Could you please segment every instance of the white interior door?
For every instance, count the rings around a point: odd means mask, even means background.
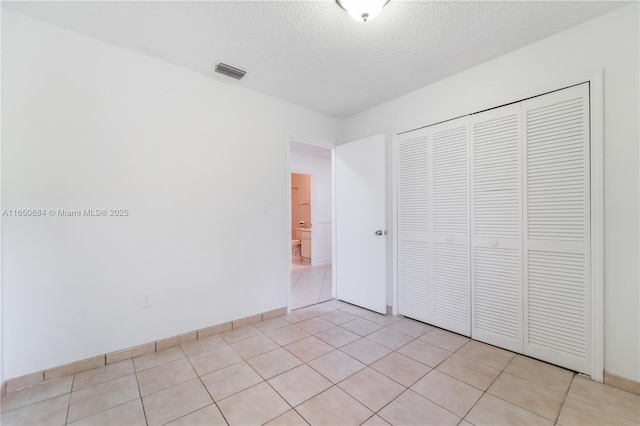
[[[398,254],[397,273],[398,314],[429,323],[431,319],[431,295],[429,253],[430,218],[429,205],[429,165],[428,150],[431,128],[425,128],[400,135],[396,141],[397,175],[397,250]]]
[[[521,103],[516,103],[477,114],[471,116],[471,204],[472,316],[472,338],[517,352],[523,352],[523,296],[522,259],[522,236],[521,145],[522,141],[521,120]]]
[[[381,313],[386,313],[386,186],[386,152],[384,135],[378,135],[337,146],[335,152],[336,196],[336,286],[338,299]]]
[[[523,102],[524,156],[524,257],[525,321],[524,353],[586,374],[590,373],[591,342],[590,231],[590,189],[589,88],[587,83],[534,98]]]
[[[432,142],[430,148],[430,163],[431,243],[430,263],[431,269],[431,324],[468,336],[470,335],[470,286],[469,263],[469,211],[468,116],[431,126]]]

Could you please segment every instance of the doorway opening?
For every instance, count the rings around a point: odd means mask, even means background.
[[[291,226],[292,230],[292,265],[311,266],[311,247],[312,205],[311,201],[312,187],[312,175],[296,173],[291,173],[291,216],[292,222]]]
[[[290,306],[292,310],[297,309],[332,299],[335,294],[333,283],[332,257],[333,223],[333,169],[331,148],[294,141],[290,141],[290,154],[289,158],[291,190],[290,202],[291,210],[291,267]]]

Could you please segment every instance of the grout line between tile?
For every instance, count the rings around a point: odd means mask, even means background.
[[[418,338],[434,330],[430,329],[416,337],[410,336],[414,338],[405,344],[394,350],[390,353],[396,352],[403,356],[403,354],[397,351],[407,345],[417,340],[431,345],[451,353],[446,358],[436,365],[437,366],[432,367],[419,361],[412,359],[414,358],[408,357],[408,358],[413,360],[417,362],[430,368],[429,372],[426,373],[414,382],[411,386],[407,387],[400,383],[399,384],[406,387],[405,391],[404,391],[375,413],[379,415],[379,412],[398,398],[408,390],[417,393],[410,388],[427,375],[433,371],[441,364],[451,357],[455,353],[463,347],[466,343],[454,351],[450,351],[437,345],[434,345],[428,342],[425,342]],[[475,388],[483,392],[476,402],[462,417],[446,408],[434,401],[422,395],[418,394],[420,396],[435,404],[440,407],[458,417],[462,420],[459,421],[465,420],[464,419],[469,412],[477,403],[486,391],[479,389],[474,386],[470,385],[469,384],[454,377],[450,376],[445,373],[438,371],[439,373],[444,374],[456,380],[466,384]],[[378,372],[381,374],[397,383],[394,379],[388,376],[382,372]],[[495,381],[499,377],[500,373],[494,380]],[[389,327],[391,324],[383,327],[385,328]],[[397,330],[395,330],[403,334],[405,334]],[[490,387],[493,382],[488,386]],[[384,356],[388,356],[388,354]]]
[[[211,399],[213,406],[214,404],[222,416],[227,425],[229,425],[229,422],[215,400],[209,391],[209,390],[202,380],[202,376],[200,376],[195,368],[191,362],[190,358],[186,354],[181,346],[180,347],[186,358],[201,384]],[[184,417],[197,411],[203,409],[207,407],[212,404],[208,405],[192,412],[185,414],[177,419]],[[228,345],[231,349],[235,351],[230,345]],[[175,419],[171,421],[178,420]],[[236,364],[231,364],[234,365]],[[206,373],[209,374],[211,373]]]
[[[194,379],[195,378],[189,378],[176,383],[166,388],[162,388],[146,395],[144,397],[148,397],[171,388],[182,384]],[[176,360],[170,361],[148,369],[142,370],[141,373],[152,370],[152,369],[183,361],[183,359],[178,359]],[[190,365],[197,377],[199,377],[195,371],[195,367],[194,369],[192,364],[188,361]],[[137,372],[136,374],[136,381],[138,381]],[[143,397],[140,392],[140,397],[143,398]],[[139,389],[139,384],[138,387]]]
[[[294,407],[274,388],[251,364],[246,361],[248,360],[243,360],[263,381],[233,394],[223,398],[223,400],[228,398],[241,392],[245,391],[261,384],[262,383],[266,383],[277,395],[281,397],[284,402],[291,408],[289,409],[294,409]],[[284,413],[282,413],[277,416],[273,418],[266,421],[265,424],[273,420],[278,417]],[[230,424],[226,418],[225,416],[225,421],[227,421],[227,424]],[[304,363],[300,365],[304,365],[306,363],[302,362]],[[279,374],[284,374],[284,372]],[[222,413],[222,410],[219,411]],[[296,356],[292,354],[294,357]],[[295,368],[300,366],[296,366]],[[290,369],[286,371],[290,371]],[[288,410],[286,410],[285,414]],[[275,350],[278,348],[274,349]],[[276,377],[278,376],[273,376]],[[215,399],[214,402],[215,404]]]
[[[500,372],[494,379],[487,387],[486,389],[480,389],[474,386],[469,384],[469,385],[483,392],[476,401],[467,411],[462,417],[461,417],[463,421],[487,392],[490,388],[500,376],[511,362],[513,362],[514,356],[511,360]],[[467,344],[474,340],[470,338],[465,344],[461,346],[452,353],[447,359],[452,355],[456,353],[461,349]],[[462,382],[468,384],[462,380],[458,379],[438,370],[442,374],[444,374],[454,379]],[[479,363],[485,365],[487,364],[482,363],[478,362],[480,361],[472,360]],[[467,359],[469,359],[463,355],[459,355]],[[495,367],[488,366],[490,367],[495,369]],[[521,409],[522,407],[517,406]],[[511,404],[513,404],[509,402],[505,401]]]
[[[487,392],[498,378],[504,373],[504,368],[500,374],[496,377],[483,393],[483,394],[478,400],[478,401],[487,393],[493,397],[497,398],[507,403],[515,406],[519,408],[535,415],[543,418],[549,420],[548,418],[540,414],[534,412],[526,408],[493,394]],[[557,415],[556,419],[558,418],[561,410],[564,403],[564,399],[563,403],[560,408]],[[572,378],[571,383],[573,382],[573,377],[575,377],[575,373]],[[468,415],[468,411],[465,416]],[[509,374],[508,372],[504,374]],[[533,382],[528,382],[531,383]],[[566,395],[565,398],[566,400]]]
[[[408,357],[408,358],[430,368],[429,372],[428,372],[423,375],[418,379],[410,386],[406,386],[398,382],[384,373],[378,371],[379,373],[399,384],[404,387],[405,387],[405,391],[401,392],[401,393],[386,404],[373,414],[375,415],[379,415],[379,412],[398,398],[409,390],[417,394],[421,397],[427,400],[440,407],[458,417],[462,420],[460,420],[461,422],[464,418],[455,413],[454,413],[445,407],[430,399],[416,392],[412,389],[410,388],[416,383],[427,375],[436,369],[436,367],[443,363],[445,361],[458,350],[465,345],[463,345],[455,351],[447,351],[452,353],[449,356],[439,363],[434,367],[432,367],[419,361],[412,359],[414,358]],[[419,337],[423,336],[423,335],[432,331],[433,330],[429,330],[424,333],[420,334],[419,336],[415,337],[410,341],[396,349],[397,350],[391,350],[393,351],[391,353],[397,352],[401,355],[404,355],[397,351],[403,347],[417,340],[420,340]],[[371,368],[375,371],[377,371],[375,368],[372,368],[371,365],[378,361],[374,361],[374,362],[367,366],[367,367]],[[432,345],[434,346],[444,350],[447,350],[436,345]],[[379,359],[381,359],[391,354],[387,354],[383,357]],[[451,377],[454,379],[459,381],[461,380]],[[388,326],[384,326],[384,328],[390,327]],[[443,373],[439,371],[442,375],[446,373]],[[421,340],[422,342],[427,343],[429,342],[425,342]],[[468,410],[465,415],[468,414]],[[461,382],[466,384],[466,382]],[[345,378],[343,381],[346,380]],[[478,400],[480,399],[479,397]]]
[[[374,413],[366,419],[361,423],[359,424],[362,425],[368,421],[370,420],[377,415],[380,416],[376,413]]]
[[[72,393],[70,392],[67,392],[60,394],[36,401],[20,406],[11,409],[0,413],[0,417],[7,414],[15,411],[21,409],[32,406],[36,404],[56,398],[68,394]],[[56,379],[51,379],[54,380]]]
[[[568,386],[561,404],[554,422],[554,425],[557,425],[559,418],[567,398],[573,382],[576,376],[575,372],[571,378],[571,380]]]
[[[143,411],[144,418],[147,425],[149,424],[147,417],[147,415],[145,405],[142,397],[139,383],[138,378],[138,371],[136,371],[135,364],[132,357],[131,361],[134,366],[134,372],[136,380],[136,385],[137,385],[140,402],[142,407]]]
[[[320,266],[313,266],[309,265],[301,268],[292,269],[292,285],[290,291],[292,298],[292,311],[327,301],[331,300],[331,296],[327,299],[323,299],[322,295],[323,291],[326,286],[327,277],[331,278],[329,271],[326,265]],[[321,279],[322,283],[317,293],[315,292],[311,295],[304,295],[307,297],[313,297],[315,301],[310,304],[303,303],[299,307],[295,301],[296,297],[292,293],[295,288],[300,288],[310,281],[320,281]],[[322,271],[322,278],[311,278],[312,272]],[[302,271],[295,280],[295,284],[293,279],[294,271],[298,271],[302,269]],[[291,264],[295,266],[295,263]]]
[[[359,373],[369,368],[375,372],[381,374],[395,382],[395,380],[394,380],[380,372],[374,369],[369,365],[350,376],[344,379],[335,385],[348,394],[359,402],[371,411],[376,415],[379,412],[394,401],[408,390],[411,388],[397,382],[396,383],[400,384],[401,386],[405,388],[403,391],[382,407],[378,411],[374,411],[370,408],[364,404],[364,402],[358,400],[355,396],[351,395],[348,391],[342,388],[338,385],[354,375]]]
[[[461,349],[474,340],[471,339],[453,351],[435,344],[421,340],[420,337],[439,328],[433,327],[416,337],[406,335],[413,338],[410,341],[395,349],[388,348],[382,344],[382,346],[390,350],[391,352],[376,360],[369,364],[365,364],[365,368],[371,368],[386,377],[401,385],[404,389],[402,392],[366,419],[366,421],[377,415],[386,407],[408,391],[412,386],[431,372],[436,369],[453,355],[455,354],[487,366],[499,371],[499,373],[484,390],[480,389],[461,380],[438,370],[440,374],[444,374],[458,381],[460,381],[481,391],[481,394],[471,407],[461,416],[453,412],[434,401],[422,395],[418,394],[423,398],[451,413],[464,420],[477,405],[480,400],[488,393],[488,391],[500,377],[504,374],[506,369],[516,358],[517,354],[509,351],[515,355],[504,367],[500,369],[477,360],[458,353]],[[430,368],[428,372],[422,375],[410,385],[406,386],[386,374],[371,367],[371,365],[395,352],[402,355],[399,350],[408,345],[416,341],[417,340],[423,342],[451,353],[447,357],[433,367],[410,357],[409,358]],[[292,410],[302,417],[303,420],[308,423],[308,421],[272,386],[269,380],[282,375],[302,365],[306,365],[330,382],[332,386],[313,395],[295,406],[298,407],[311,399],[333,387],[337,387],[343,389],[338,385],[362,370],[362,369],[344,378],[335,384],[326,376],[312,367],[309,363],[314,360],[327,354],[323,354],[305,362],[301,360],[301,364],[287,369],[268,379],[266,379],[249,363],[247,359],[242,358],[241,362],[245,362],[262,380],[262,381],[254,385],[225,397],[221,401],[231,397],[246,390],[266,382],[273,391],[284,400],[289,407],[285,412]],[[184,356],[193,370],[210,397],[213,403],[218,409],[227,424],[229,423],[227,419],[215,400],[204,383],[201,376],[195,369],[190,359],[186,354],[181,345],[178,345]],[[351,313],[349,312],[345,312],[344,309],[349,309],[352,305],[343,305],[345,306],[338,307],[332,306],[336,310],[328,311],[318,310],[317,312],[313,312],[313,315],[306,319],[318,318],[330,312],[341,313]],[[554,424],[557,424],[561,413],[568,397],[569,392],[577,374],[573,373],[570,383],[566,390],[560,407],[555,417]],[[67,410],[64,425],[68,424],[69,420],[70,408],[72,397],[74,391],[73,387],[76,379],[76,372],[73,376],[69,393],[69,400],[67,406]],[[146,423],[148,423],[146,410],[144,404],[138,379],[138,372],[135,368],[135,363],[134,366],[134,372],[138,389],[138,397],[141,402]],[[349,330],[343,326],[359,319],[372,320],[363,318],[363,315],[353,314],[355,318],[342,324],[338,324],[332,323],[332,326],[349,331]],[[258,354],[250,360],[281,348],[285,350],[297,359],[299,359],[296,355],[290,352],[285,346],[275,342],[278,347],[266,352]],[[324,341],[333,348],[331,352],[338,351],[343,354],[356,361],[361,362],[352,356],[341,350],[341,347],[336,347]],[[391,329],[404,334],[404,332],[392,328],[393,323],[384,325],[373,321],[371,321],[382,327],[376,331],[387,329]],[[491,395],[528,412],[539,415],[519,405],[505,400],[497,396]],[[262,335],[269,337],[266,333],[256,327],[259,332],[259,334],[242,339],[237,342],[240,342],[252,337],[256,337]],[[378,344],[380,344],[367,338],[373,333],[369,333],[364,336],[357,336],[361,339],[366,339],[371,342]],[[372,411],[370,408],[357,398],[352,395],[349,395],[368,409]],[[124,377],[124,376],[113,378],[96,384],[101,384]],[[178,418],[183,417],[208,406],[207,405],[184,415]],[[304,307],[307,308],[326,302],[326,301]],[[179,360],[174,360],[159,365],[163,365],[178,361]],[[316,333],[309,333],[311,337],[314,336],[323,331]],[[235,352],[235,351],[231,345],[227,343],[228,346]],[[123,405],[132,401],[128,401],[118,405]],[[130,361],[134,364],[133,357]],[[276,418],[285,413],[283,413],[275,417]],[[324,287],[324,282],[320,292]],[[293,323],[289,324],[295,326],[295,323]],[[116,407],[110,407],[108,410]],[[106,411],[105,409],[99,412]],[[29,404],[25,406],[32,405],[33,404]],[[325,270],[325,276],[327,273]],[[94,413],[94,415],[99,413]]]
[[[410,388],[406,388],[406,389],[390,401],[374,413],[374,416],[377,415],[382,418],[386,421],[383,416],[379,414],[381,411],[389,405],[391,404],[401,396],[405,394],[406,392],[410,390]],[[419,395],[418,393],[418,395],[422,397],[422,395]],[[415,391],[411,391],[414,392],[415,394]]]
[[[137,400],[135,399],[131,399],[133,400],[126,401],[108,408],[101,410],[83,417],[75,420],[71,423],[74,423],[87,418],[110,410],[135,401]],[[144,412],[144,405],[143,407],[143,414]],[[146,415],[145,417],[145,422],[146,420]],[[142,402],[141,400],[141,404],[142,406]]]
[[[264,380],[264,384],[265,382],[291,409],[295,409],[287,400],[284,396],[277,391],[268,381],[269,380]],[[273,420],[283,414],[282,412],[281,414],[265,422],[265,424]],[[309,399],[313,398],[313,396],[297,405],[298,406],[305,402]],[[290,410],[286,410],[285,413],[288,411]]]
[[[75,381],[75,376],[76,374],[74,372],[72,379],[72,381],[69,393],[69,400],[67,406],[67,410],[64,424],[66,425],[68,424],[68,420],[70,409],[71,402],[72,398],[74,381]]]
[[[296,410],[298,409],[294,408],[292,409],[302,418],[306,425],[312,426],[311,425],[303,415],[298,411]]]

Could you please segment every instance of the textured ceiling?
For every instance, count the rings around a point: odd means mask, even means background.
[[[212,72],[216,63],[223,62],[248,70],[247,76],[242,81],[233,83],[298,104],[335,117],[344,118],[582,22],[625,3],[608,1],[534,1],[530,2],[456,1],[391,1],[376,20],[366,23],[355,22],[333,1],[302,1],[223,1],[169,2],[165,1],[65,2],[1,2],[4,7],[74,31],[196,71],[221,81],[230,81]]]

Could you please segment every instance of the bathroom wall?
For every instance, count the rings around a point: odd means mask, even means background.
[[[299,203],[311,203],[312,189],[311,190],[312,181],[312,177],[306,174],[292,173],[291,176],[291,189],[292,229],[292,239],[295,234],[294,229],[300,227],[299,223],[302,219],[306,223],[305,227],[310,227],[312,224],[311,205],[306,205],[300,206]]]

